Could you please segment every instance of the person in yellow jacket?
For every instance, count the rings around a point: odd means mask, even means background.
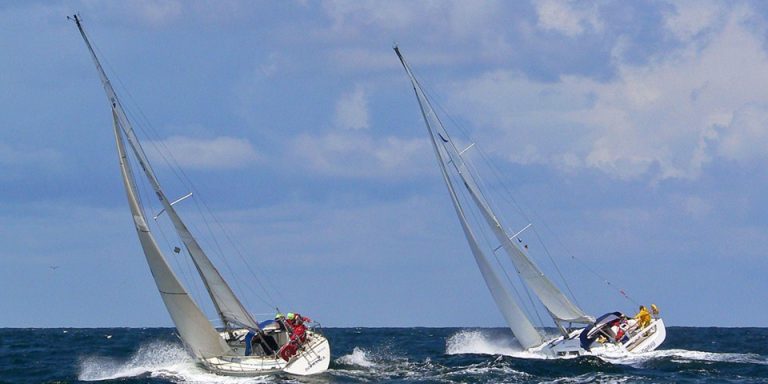
[[[651,321],[651,315],[646,308],[642,305],[640,305],[638,313],[633,317],[636,321],[636,328],[641,329],[647,327]]]

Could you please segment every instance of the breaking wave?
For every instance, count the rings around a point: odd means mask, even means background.
[[[371,359],[370,353],[363,349],[358,347],[354,347],[353,352],[349,354],[339,357],[336,361],[337,363],[342,364],[363,367],[368,368],[377,366]]]
[[[270,382],[269,377],[243,378],[221,376],[210,373],[197,366],[194,360],[180,345],[166,342],[153,342],[142,346],[127,361],[97,356],[87,357],[81,360],[78,379],[82,381],[92,381],[115,380],[133,377],[146,377],[161,378],[181,383],[249,383]]]
[[[450,355],[469,354],[502,355],[523,358],[544,358],[544,356],[524,351],[510,334],[493,334],[486,330],[463,330],[447,338],[446,344],[446,354]]]

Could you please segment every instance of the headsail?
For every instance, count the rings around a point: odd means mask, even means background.
[[[163,192],[126,114],[84,31],[78,16],[73,17],[95,64],[116,119],[148,180],[172,222],[176,231],[189,252],[222,321],[227,328],[233,325],[258,329],[258,324],[244,307],[207,256],[179,216]]]
[[[509,257],[524,282],[534,293],[557,323],[562,322],[588,323],[594,320],[569,300],[514,243],[492,210],[488,202],[480,190],[474,178],[441,122],[397,47],[394,48],[411,81],[426,125],[451,196],[463,227],[467,226],[466,220],[455,195],[454,187],[446,172],[447,165],[452,168],[481,214],[484,220]],[[464,230],[477,261],[478,257],[476,249],[478,242]],[[515,329],[511,322],[510,326],[517,337],[522,338]],[[491,284],[483,272],[490,289]],[[525,323],[530,324],[526,316]]]
[[[137,200],[136,188],[134,184],[131,169],[128,163],[123,140],[121,135],[117,113],[113,109],[114,131],[120,163],[121,173],[135,226],[144,254],[164,303],[182,340],[189,350],[197,357],[207,358],[222,355],[228,353],[230,349],[216,331],[190,296],[166,261],[147,225],[146,220]]]

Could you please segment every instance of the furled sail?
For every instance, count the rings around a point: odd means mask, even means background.
[[[205,358],[224,355],[229,352],[229,348],[188,293],[176,276],[164,257],[149,229],[139,204],[131,170],[128,162],[116,112],[113,109],[114,131],[118,152],[121,172],[130,208],[138,236],[148,264],[164,303],[184,344],[197,358]]]
[[[207,256],[179,216],[163,192],[126,114],[81,25],[79,17],[75,16],[75,21],[95,64],[104,88],[119,124],[141,167],[173,224],[175,229],[188,251],[200,275],[222,321],[227,329],[232,325],[258,329],[258,324],[242,304]]]
[[[444,144],[448,139],[439,137],[440,145],[434,129],[441,126],[419,85],[397,47],[394,48],[411,81],[426,124],[430,139],[440,167],[442,175],[450,194],[453,205],[460,220],[461,225],[474,257],[489,290],[495,302],[513,333],[524,348],[528,348],[539,345],[543,342],[542,337],[508,291],[492,267],[488,258],[478,244],[477,240],[468,223],[465,214],[445,165],[451,162]]]

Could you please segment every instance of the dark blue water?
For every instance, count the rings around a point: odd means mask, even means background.
[[[414,328],[364,328],[324,329],[333,349],[333,361],[327,373],[309,378],[299,378],[286,375],[255,378],[239,378],[216,376],[197,367],[186,354],[172,329],[0,329],[0,383],[275,383],[279,382],[314,383],[358,383],[373,382],[396,383],[636,383],[768,383],[768,328],[696,328],[670,327],[667,339],[660,349],[646,355],[610,362],[592,357],[567,360],[544,360],[532,358],[517,350],[507,329]]]

